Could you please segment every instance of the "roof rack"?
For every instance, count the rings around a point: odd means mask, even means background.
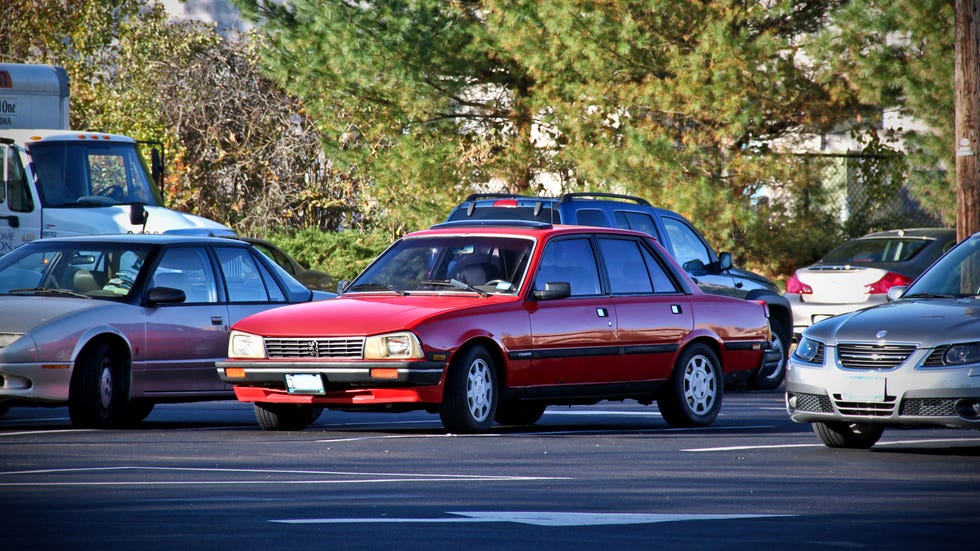
[[[602,192],[576,192],[563,194],[560,198],[560,202],[570,201],[580,199],[604,198],[609,199],[618,199],[636,203],[641,205],[650,206],[650,203],[645,199],[638,197],[628,195]]]
[[[514,199],[537,199],[538,197],[522,195],[521,194],[503,193],[472,193],[463,200],[469,202],[484,199],[503,199],[507,198]]]
[[[430,227],[430,229],[458,228],[473,227],[512,227],[542,229],[548,229],[553,227],[552,223],[538,221],[526,220],[492,219],[476,220],[466,219],[439,223]]]

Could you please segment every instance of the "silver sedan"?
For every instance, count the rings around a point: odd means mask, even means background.
[[[891,302],[818,322],[804,331],[800,342],[790,359],[786,383],[786,405],[792,420],[812,424],[817,436],[829,447],[869,448],[875,444],[886,427],[940,427],[980,429],[980,245],[980,233],[959,244],[908,286],[889,290]]]
[[[272,307],[330,297],[334,294],[310,291],[261,253],[243,241],[218,238],[150,235],[122,235],[38,240],[0,257],[0,413],[19,405],[48,406],[67,405],[73,425],[83,427],[115,427],[137,423],[149,415],[155,403],[234,398],[232,390],[215,375],[214,362],[226,355],[229,327],[243,317]]]

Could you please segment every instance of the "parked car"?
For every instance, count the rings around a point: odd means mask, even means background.
[[[472,194],[451,212],[446,220],[533,220],[542,222],[631,229],[652,235],[676,259],[702,290],[708,293],[764,301],[770,310],[774,345],[769,353],[782,358],[783,362],[766,362],[774,368],[768,372],[761,372],[749,383],[753,388],[772,389],[781,385],[785,375],[785,363],[793,336],[791,306],[776,284],[763,276],[734,266],[730,252],[716,253],[694,225],[679,213],[652,206],[645,198],[609,193],[585,192],[565,194],[559,197],[535,197],[505,194]]]
[[[952,229],[932,228],[890,230],[873,233],[846,242],[832,250],[819,261],[796,271],[787,282],[785,295],[792,305],[794,333],[797,337],[805,328],[822,319],[874,305],[885,303],[888,289],[894,286],[906,286],[956,243],[956,231]]]
[[[214,361],[225,357],[230,325],[244,316],[274,307],[336,296],[309,290],[252,247],[242,241],[219,238],[158,235],[121,235],[47,239],[30,242],[0,257],[0,410],[16,405],[58,406],[67,404],[72,424],[81,427],[115,427],[142,421],[157,402],[234,398],[232,390],[214,374]]]
[[[301,264],[294,258],[274,244],[266,240],[250,237],[235,237],[249,243],[271,259],[297,280],[309,289],[331,292],[336,291],[337,283],[335,278],[324,272],[307,268]]]
[[[673,426],[705,426],[719,414],[725,379],[750,378],[767,369],[765,351],[771,345],[766,306],[761,303],[703,293],[658,243],[646,234],[626,230],[577,227],[518,221],[489,225],[449,223],[405,236],[380,255],[335,300],[271,310],[244,318],[233,326],[227,360],[216,363],[222,380],[234,384],[238,400],[253,403],[259,426],[271,430],[300,430],[314,420],[322,408],[438,412],[445,427],[452,432],[482,432],[495,421],[504,424],[536,423],[548,404],[589,404],[604,400],[634,399],[646,405],[656,401],[665,420]]]
[[[980,429],[980,272],[980,232],[956,246],[909,285],[892,287],[887,295],[894,301],[820,321],[805,330],[790,360],[786,388],[786,406],[793,421],[812,424],[814,431],[827,447],[868,448],[876,443],[886,427],[943,427]]]

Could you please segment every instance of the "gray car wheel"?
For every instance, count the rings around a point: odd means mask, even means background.
[[[836,448],[869,449],[880,439],[885,427],[866,424],[842,422],[814,422],[811,427],[826,447]]]
[[[443,402],[439,409],[440,417],[446,429],[456,433],[473,433],[484,432],[492,426],[497,407],[498,391],[497,375],[492,357],[483,346],[475,346],[463,352],[453,363],[447,375],[443,396]]]
[[[92,343],[81,352],[76,360],[70,384],[68,409],[70,418],[73,426],[85,428],[111,428],[121,425],[125,419],[124,411],[128,396],[128,387],[124,364],[120,355],[114,353],[107,343]]]

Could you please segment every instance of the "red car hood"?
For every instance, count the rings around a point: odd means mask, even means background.
[[[441,314],[515,301],[516,296],[494,295],[485,298],[475,295],[414,295],[408,296],[370,295],[366,296],[343,296],[330,300],[286,306],[265,311],[246,317],[234,325],[233,329],[264,336],[289,337],[320,336],[351,336],[380,334],[412,328],[419,323]]]

